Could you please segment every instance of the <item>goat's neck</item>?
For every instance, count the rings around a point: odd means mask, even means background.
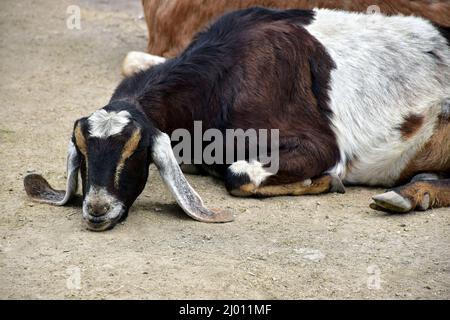
[[[166,133],[170,134],[175,130],[179,128],[189,129],[193,126],[196,103],[202,98],[197,96],[197,90],[187,90],[179,88],[178,92],[172,92],[169,94],[164,91],[153,90],[151,94],[153,98],[139,101],[142,110],[158,129]]]
[[[133,99],[140,110],[144,112],[149,120],[161,131],[171,134],[176,129],[181,128],[192,130],[195,120],[210,121],[218,111],[217,106],[209,105],[219,82],[217,80],[232,66],[226,63],[214,54],[203,56],[194,53],[186,54],[162,64],[124,80],[116,90],[113,99]]]
[[[226,68],[225,64],[214,63],[213,59],[197,62],[195,65],[185,58],[180,58],[169,62],[159,66],[153,70],[148,71],[147,83],[137,99],[147,117],[162,131],[170,134],[176,129],[181,128],[193,130],[194,121],[198,120],[209,121],[214,118],[217,112],[215,106],[211,104],[211,98],[217,88],[217,78],[223,73]]]

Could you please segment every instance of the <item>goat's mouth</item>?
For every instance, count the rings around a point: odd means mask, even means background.
[[[104,231],[112,229],[115,225],[119,222],[126,212],[126,210],[124,206],[120,204],[115,205],[110,211],[105,214],[99,216],[91,214],[87,208],[88,206],[85,204],[83,204],[83,212],[82,216],[87,228],[92,231]]]

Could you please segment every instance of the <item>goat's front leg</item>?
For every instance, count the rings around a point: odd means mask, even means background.
[[[153,55],[144,52],[130,51],[126,56],[123,62],[122,67],[122,73],[126,78],[138,72],[143,71],[155,65],[160,64],[165,62],[166,60],[165,58]]]
[[[301,180],[295,177],[295,173],[282,172],[275,175],[270,175],[260,163],[256,161],[252,162],[242,161],[238,161],[228,168],[226,176],[226,186],[228,191],[233,195],[243,197],[249,197],[253,196],[260,197],[287,196],[310,195],[332,192],[345,193],[345,189],[339,177],[334,175],[326,174],[316,178],[311,179]]]
[[[405,213],[415,210],[425,211],[431,208],[450,207],[450,179],[439,179],[439,175],[429,174],[423,174],[413,178],[412,182],[406,185],[395,188],[380,195],[373,197],[374,203],[370,204],[372,209],[401,213]]]

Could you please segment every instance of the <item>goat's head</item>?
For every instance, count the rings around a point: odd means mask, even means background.
[[[75,193],[77,188],[78,172],[81,172],[83,195],[83,217],[89,229],[99,231],[110,229],[127,216],[129,209],[144,188],[148,177],[149,165],[153,162],[157,167],[164,181],[183,210],[194,219],[205,222],[227,222],[233,220],[233,215],[224,211],[211,211],[204,207],[201,199],[185,179],[177,163],[171,148],[170,138],[154,127],[144,114],[125,102],[115,102],[95,112],[90,117],[78,119],[75,123],[72,138],[69,144],[67,167],[67,188],[65,192],[54,190],[42,176],[34,174],[26,176],[24,182],[25,188],[29,196],[38,201],[59,205],[65,205]]]

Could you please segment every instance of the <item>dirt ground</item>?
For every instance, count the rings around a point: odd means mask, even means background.
[[[75,120],[105,105],[120,79],[120,64],[129,50],[144,50],[146,46],[146,28],[141,16],[140,1],[70,0],[59,1],[1,0],[0,8],[0,298],[69,299],[91,298],[100,299],[136,298],[141,299],[198,298],[223,299],[275,299],[332,298],[403,299],[450,298],[450,209],[444,209],[401,215],[389,215],[368,209],[371,196],[381,190],[349,187],[347,194],[263,199],[236,199],[227,194],[222,184],[210,177],[188,176],[190,182],[210,207],[224,207],[237,213],[234,223],[213,225],[195,222],[184,215],[164,187],[158,173],[152,168],[146,189],[134,205],[126,222],[109,232],[95,233],[86,230],[82,223],[80,201],[69,207],[54,207],[28,201],[21,181],[27,172],[41,172],[54,186],[63,187],[67,143]],[[68,5],[78,5],[81,9],[81,30],[71,30],[66,27]]]

